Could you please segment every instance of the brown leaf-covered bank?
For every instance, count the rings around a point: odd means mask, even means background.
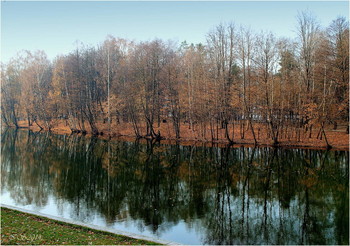
[[[175,133],[171,130],[171,126],[167,123],[162,123],[159,128],[154,129],[160,133],[162,143],[188,145],[203,145],[210,146],[213,144],[224,146],[232,145],[233,147],[238,146],[245,146],[250,147],[255,146],[272,146],[288,148],[299,148],[322,149],[327,149],[327,143],[324,138],[324,135],[320,133],[322,127],[320,126],[311,131],[305,128],[301,129],[292,129],[286,128],[282,130],[282,134],[279,142],[275,144],[269,135],[268,126],[261,124],[254,124],[253,127],[256,132],[257,143],[255,144],[254,138],[251,132],[249,132],[249,126],[245,125],[245,129],[244,137],[242,137],[242,129],[239,125],[234,128],[234,136],[231,143],[225,136],[225,129],[219,129],[218,138],[211,139],[210,129],[207,129],[205,138],[203,134],[203,130],[198,127],[191,129],[185,124],[180,125],[184,137],[177,139]],[[125,123],[111,124],[111,134],[108,134],[109,127],[107,123],[100,122],[98,126],[100,130],[99,134],[94,136],[104,139],[117,139],[122,140],[135,141],[137,138],[133,131],[131,124]],[[347,127],[343,125],[334,130],[332,126],[326,126],[325,131],[326,137],[330,148],[336,150],[344,150],[349,151],[349,135],[347,132]],[[93,136],[92,131],[87,127],[86,133],[78,132],[72,132],[65,121],[60,120],[51,128],[51,132],[57,134],[76,134],[89,136]],[[19,121],[20,128],[27,128],[34,131],[46,131],[49,129],[42,129],[34,125],[29,127],[25,121]],[[152,139],[151,136],[144,135],[138,140]],[[145,130],[140,133],[146,133]],[[230,134],[232,135],[232,127]]]

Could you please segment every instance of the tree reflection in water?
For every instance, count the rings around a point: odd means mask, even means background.
[[[349,152],[293,149],[251,148],[228,148],[168,145],[150,142],[146,144],[135,142],[108,141],[74,135],[67,136],[8,129],[2,133],[1,157],[2,193],[9,192],[13,200],[20,205],[33,204],[38,207],[44,207],[50,195],[55,198],[59,210],[63,210],[66,203],[70,205],[71,217],[78,220],[89,222],[95,213],[104,218],[107,225],[113,225],[117,221],[133,221],[138,224],[140,230],[149,230],[158,235],[181,223],[185,223],[187,228],[194,228],[193,233],[197,233],[204,244],[349,244],[349,193]]]

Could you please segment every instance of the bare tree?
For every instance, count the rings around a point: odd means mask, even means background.
[[[253,55],[254,39],[253,35],[250,29],[248,29],[241,27],[239,34],[239,46],[238,50],[239,62],[241,66],[242,74],[242,98],[243,96],[242,102],[242,119],[248,119],[249,126],[251,130],[254,139],[255,145],[257,142],[252,122],[251,97],[251,90],[250,92],[251,84],[251,73],[252,69],[251,67],[253,59]],[[242,124],[241,126],[242,132],[241,137],[244,138],[244,128]]]
[[[299,56],[301,60],[302,66],[302,70],[303,78],[306,88],[307,93],[313,92],[314,88],[313,72],[315,61],[315,51],[317,46],[319,30],[319,25],[315,17],[309,12],[300,12],[297,17],[297,31],[299,42]]]
[[[264,97],[264,105],[261,105],[265,116],[265,118],[269,127],[271,135],[274,145],[278,144],[279,130],[280,125],[283,117],[279,113],[279,108],[274,103],[274,75],[278,59],[277,58],[277,46],[275,38],[272,33],[262,33],[257,37],[256,44],[256,50],[255,65],[258,71],[258,75],[260,86],[264,92],[263,99]]]

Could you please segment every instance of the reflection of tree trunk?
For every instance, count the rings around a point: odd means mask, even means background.
[[[269,165],[268,170],[268,171],[264,187],[264,198],[263,219],[264,217],[263,223],[264,233],[264,237],[267,243],[269,240],[269,236],[267,228],[267,217],[268,217],[267,213],[267,209],[268,193],[270,184],[271,174],[272,169],[271,169]]]
[[[324,154],[321,158],[320,156],[320,169],[322,170],[324,169],[327,158],[328,158],[329,150],[327,150],[327,152],[326,150]]]
[[[272,155],[269,159],[269,155],[267,158],[267,163],[266,171],[267,171],[265,180],[264,189],[264,200],[263,217],[263,221],[264,237],[267,243],[268,243],[269,239],[269,235],[267,225],[267,219],[268,215],[267,212],[268,194],[270,189],[270,185],[272,169],[271,166],[276,155],[277,151],[277,149],[273,149]]]
[[[252,164],[255,154],[256,148],[253,148],[252,152],[250,156],[247,164],[248,168],[247,173],[245,179],[243,183],[242,191],[242,216],[241,231],[240,236],[241,234],[241,240],[243,239],[244,235],[244,229],[245,215],[246,217],[246,238],[249,238],[249,199],[250,201],[249,192],[249,180],[251,173],[251,168]],[[245,201],[246,193],[247,195],[247,201]],[[248,205],[245,207],[246,203]]]
[[[302,226],[301,244],[309,244],[308,235],[308,233],[309,229],[308,229],[310,221],[310,217],[309,212],[310,208],[309,201],[309,195],[308,188],[305,188],[305,209]]]
[[[214,177],[213,196],[212,208],[212,212],[207,214],[205,219],[208,226],[206,229],[207,232],[205,244],[232,244],[234,239],[234,225],[232,216],[234,216],[231,205],[231,192],[230,185],[232,182],[228,164],[228,159],[231,148],[211,148],[206,151],[210,151],[209,155],[211,156]],[[202,196],[202,182],[197,182],[201,184],[200,187],[200,192]]]
[[[1,142],[2,144],[5,143],[5,139],[6,139],[9,133],[9,132],[8,128],[4,128],[4,129],[1,133]],[[29,130],[28,132],[30,132]]]

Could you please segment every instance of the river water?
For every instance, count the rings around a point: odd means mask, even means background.
[[[149,142],[145,143],[119,141],[109,141],[73,135],[68,136],[19,130],[7,129],[1,133],[1,203],[78,221],[186,244],[349,244],[349,151],[339,151],[260,148],[231,148],[167,145]]]

